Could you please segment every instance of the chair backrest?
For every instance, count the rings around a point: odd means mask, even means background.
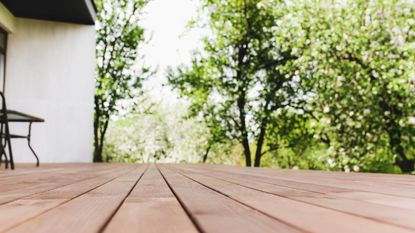
[[[1,104],[0,116],[1,128],[1,133],[3,133],[3,124],[7,125],[7,129],[8,127],[7,111],[6,100],[5,95],[0,90]]]
[[[4,104],[5,106],[5,94],[4,96],[3,92],[0,91],[0,93],[2,104],[2,108],[3,106]]]
[[[3,150],[5,145],[7,144],[7,145],[9,152],[11,168],[14,169],[14,161],[13,161],[11,144],[10,135],[7,112],[6,99],[3,93],[1,92],[0,91],[0,96],[2,103],[1,102],[0,121],[0,126],[1,124],[0,131],[1,135],[0,142],[0,148],[1,146],[0,153],[1,151],[0,159],[1,159],[4,152]],[[8,166],[8,160],[6,156],[6,169]]]

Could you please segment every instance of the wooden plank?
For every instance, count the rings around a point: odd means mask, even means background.
[[[4,173],[0,173],[0,185],[5,187],[9,184],[14,184],[14,187],[19,186],[27,186],[30,182],[39,178],[43,179],[51,176],[49,175],[72,174],[76,174],[79,172],[86,172],[94,170],[105,170],[109,168],[122,167],[130,166],[132,165],[120,164],[110,164],[106,163],[98,164],[92,164],[87,163],[83,164],[67,164],[69,165],[57,164],[55,167],[55,164],[48,164],[37,167],[24,168],[13,170],[8,170]],[[18,183],[14,183],[15,180],[19,180],[23,182]],[[0,192],[4,192],[4,190],[0,190]]]
[[[308,173],[305,171],[291,171],[285,170],[281,171],[274,169],[254,169],[238,167],[222,166],[211,167],[215,169],[222,169],[226,168],[227,172],[236,172],[240,174],[247,174],[251,176],[264,177],[270,178],[276,180],[291,182],[296,182],[304,185],[309,184],[317,185],[334,188],[344,189],[348,190],[361,191],[384,194],[396,196],[400,197],[415,198],[415,185],[409,183],[408,179],[404,179],[407,181],[404,184],[392,181],[393,179],[388,182],[384,183],[381,178],[376,180],[376,179],[369,179],[365,173],[356,174],[353,178],[344,178],[340,180],[339,179],[341,173],[319,172],[312,172]],[[392,175],[396,179],[400,180],[396,175]],[[413,177],[407,175],[402,177]]]
[[[366,202],[384,205],[386,206],[390,206],[398,208],[413,210],[415,210],[415,200],[410,198],[405,198],[401,197],[397,198],[392,196],[381,194],[364,192],[358,191],[353,191],[355,192],[350,192],[336,193],[334,196],[338,198],[344,198],[363,201]]]
[[[61,168],[61,170],[56,170],[52,173],[34,172],[33,174],[21,177],[21,176],[8,179],[8,183],[2,183],[0,187],[3,187],[0,191],[0,205],[28,196],[39,193],[58,188],[59,187],[73,183],[96,176],[104,172],[109,168],[108,165],[104,166],[98,166],[90,165],[89,167],[83,166],[76,168]]]
[[[326,172],[311,172],[308,174],[304,171],[292,171],[291,175],[281,175],[280,177],[287,180],[299,181],[311,183],[321,182],[326,185],[345,188],[378,193],[382,193],[396,196],[415,197],[415,183],[412,181],[400,179],[400,177],[396,175],[372,177],[370,174],[364,173],[355,174],[353,173],[346,173],[342,174],[335,171],[333,174]],[[273,173],[269,170],[265,169],[260,173],[267,176],[272,176],[266,173]],[[402,175],[402,177],[414,177],[407,175]]]
[[[149,233],[159,233],[163,232],[176,233],[194,233],[198,232],[193,224],[167,185],[165,181],[155,166],[151,165],[139,182],[110,222],[104,232],[119,232],[128,233],[132,232]]]
[[[64,170],[62,166],[57,165],[52,167],[48,166],[44,166],[42,163],[42,166],[38,167],[26,167],[13,170],[4,169],[0,168],[0,182],[3,182],[8,180],[9,178],[22,176],[29,175],[35,173],[45,173],[47,172],[52,173],[56,171],[60,171]],[[70,165],[66,166],[69,167]]]
[[[117,178],[104,185],[53,209],[9,230],[8,232],[51,232],[70,233],[75,232],[79,233],[84,232],[97,232],[101,230],[117,210],[123,201],[138,181],[147,166],[140,166],[135,170]]]
[[[408,186],[406,185],[415,185],[415,181],[412,175],[402,174],[391,174],[369,173],[343,172],[327,171],[307,170],[281,170],[277,172],[281,177],[288,173],[292,177],[301,177],[306,176],[310,178],[330,177],[330,179],[333,179],[345,181],[359,182],[363,180],[371,182],[387,184],[401,184],[403,188]],[[264,171],[276,174],[275,173],[275,169],[269,169],[265,168]]]
[[[219,179],[246,187],[287,198],[298,201],[315,205],[322,207],[327,208],[366,218],[387,223],[406,228],[415,229],[415,220],[414,222],[415,211],[401,207],[397,207],[362,201],[361,200],[349,199],[342,197],[345,193],[337,193],[329,194],[306,191],[284,187],[274,185],[265,183],[260,180],[251,180],[246,177],[240,177],[234,174],[220,173],[211,170],[197,169],[193,168],[177,167],[181,170],[195,172],[207,176]],[[395,199],[400,200],[400,198],[396,198]]]
[[[213,170],[211,166],[196,167],[192,166],[186,166],[192,168],[209,172],[215,172],[227,177],[239,179],[244,179],[244,181],[251,181],[257,184],[264,183],[263,191],[272,186],[266,184],[270,184],[277,187],[271,189],[278,187],[284,188],[279,190],[279,194],[282,194],[288,189],[290,196],[296,196],[295,189],[299,196],[304,196],[303,191],[308,191],[308,196],[315,194],[325,194],[333,198],[353,199],[354,200],[366,202],[410,210],[415,210],[415,198],[400,197],[386,194],[381,194],[370,192],[335,187],[299,182],[275,179],[276,177],[257,176],[255,175],[258,169],[253,169],[252,174],[240,173],[231,168],[232,169],[227,170],[228,167],[223,168],[217,167]],[[286,173],[284,176],[288,176]]]
[[[374,221],[348,214],[317,206],[283,197],[270,194],[259,191],[228,182],[192,172],[180,170],[188,177],[230,197],[238,201],[246,204],[260,211],[276,218],[282,221],[298,227],[305,231],[318,232],[325,232],[329,233],[336,232],[388,232],[414,232],[412,230],[394,226],[380,222]]]
[[[140,171],[135,169],[141,165],[110,164],[47,164],[39,168],[21,166],[15,171],[0,170],[0,204],[0,231],[21,232],[88,232],[199,232],[293,232],[298,231],[317,232],[360,232],[396,232],[415,231],[415,196],[411,196],[415,189],[413,176],[327,172],[315,171],[296,171],[204,165],[171,165],[161,166],[162,174],[152,165],[139,182]],[[113,180],[118,175],[126,174],[129,169],[136,171]],[[318,230],[318,225],[322,226],[323,230]]]
[[[119,167],[107,171],[106,174],[96,177],[88,179],[72,184],[67,185],[62,187],[21,199],[0,206],[0,232],[2,232],[24,222],[29,219],[43,213],[64,203],[104,184],[133,169],[132,168],[126,169],[122,169]]]
[[[355,182],[366,181],[382,184],[389,184],[387,183],[399,184],[403,187],[407,187],[407,184],[411,185],[415,185],[415,181],[412,175],[398,174],[392,174],[370,173],[346,172],[330,171],[308,170],[281,169],[263,168],[252,168],[231,166],[215,165],[211,164],[207,164],[203,167],[208,167],[214,169],[222,169],[226,167],[226,169],[231,171],[234,170],[257,170],[258,173],[266,174],[269,176],[277,176],[282,177],[286,176],[293,177],[299,177],[303,178],[305,175],[308,179],[319,178],[325,178],[332,179]]]
[[[0,169],[0,181],[0,185],[5,185],[4,181],[5,183],[12,179],[16,179],[21,178],[24,180],[33,178],[33,175],[37,176],[39,175],[43,175],[58,174],[68,172],[72,172],[76,170],[81,170],[86,171],[87,169],[91,169],[91,167],[98,169],[110,166],[107,164],[94,164],[82,163],[80,164],[43,164],[39,167],[29,166],[30,167],[25,166],[22,168],[17,168],[14,170],[4,170]]]
[[[277,169],[274,173],[268,169],[254,168],[246,168],[226,166],[205,166],[197,168],[213,171],[224,172],[227,174],[233,174],[242,177],[246,177],[252,180],[257,180],[268,183],[282,186],[305,190],[323,193],[336,193],[359,192],[373,193],[375,197],[379,197],[383,195],[385,199],[390,199],[385,201],[385,204],[391,201],[389,200],[399,198],[406,205],[414,206],[415,202],[415,187],[409,186],[397,188],[393,186],[389,187],[384,184],[379,185],[374,182],[370,185],[356,183],[340,182],[336,180],[336,178],[322,180],[317,178],[303,177],[302,179],[298,178],[291,178],[290,174],[285,171],[283,176]],[[362,180],[365,174],[362,174]],[[325,175],[329,176],[330,172]],[[376,198],[378,202],[380,198]]]
[[[195,222],[203,232],[211,233],[216,232],[236,232],[240,233],[251,232],[259,232],[263,233],[272,232],[299,232],[299,230],[258,212],[227,197],[185,177],[168,169],[164,166],[161,166],[160,169],[163,175],[174,192],[191,215]]]
[[[0,189],[0,194],[6,194],[11,191],[18,190],[32,186],[34,185],[32,184],[37,184],[39,180],[43,180],[53,174],[60,175],[58,174],[66,173],[66,171],[72,171],[61,168],[59,169],[55,169],[52,171],[46,171],[43,169],[37,170],[39,171],[33,171],[29,173],[25,173],[13,176],[6,176],[2,175],[1,178],[0,182],[0,186],[3,187],[1,191]],[[76,170],[78,169],[73,169]]]

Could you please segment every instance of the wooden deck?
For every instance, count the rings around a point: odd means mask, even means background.
[[[415,232],[415,176],[321,172],[315,171],[294,171],[207,165],[154,165],[120,164],[78,164],[56,165],[44,165],[39,168],[18,166],[15,171],[0,169],[0,232],[60,232],[139,232],[182,233],[205,232],[243,233],[248,232],[326,232],[330,233],[353,232],[397,233],[402,232]]]

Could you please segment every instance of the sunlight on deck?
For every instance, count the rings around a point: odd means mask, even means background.
[[[203,232],[337,232],[415,232],[415,181],[412,176],[398,175],[369,174],[279,170],[234,167],[214,165],[182,165],[112,164],[49,164],[37,168],[19,165],[15,171],[0,169],[0,232]]]

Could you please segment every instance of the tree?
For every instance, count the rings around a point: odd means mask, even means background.
[[[184,96],[188,97],[192,103],[192,113],[204,117],[214,137],[238,141],[243,146],[246,166],[251,166],[252,148],[255,148],[254,157],[254,166],[260,166],[260,164],[270,119],[275,111],[290,105],[294,102],[299,102],[301,98],[293,98],[300,82],[290,68],[291,61],[295,59],[289,50],[285,50],[275,43],[272,28],[275,24],[276,19],[268,7],[261,4],[260,0],[231,0],[227,1],[215,0],[205,0],[202,9],[208,14],[211,36],[205,38],[203,51],[194,54],[192,63],[189,67],[181,66],[175,72],[171,71],[169,77],[170,84]]]
[[[138,46],[145,42],[144,29],[138,25],[143,8],[148,2],[148,0],[96,0],[96,6],[98,11],[96,29],[97,33],[96,46],[96,55],[97,59],[96,72],[96,89],[94,101],[94,162],[103,162],[102,156],[106,134],[111,116],[117,113],[120,109],[119,101],[127,99],[132,100],[132,104],[138,104],[133,101],[135,97],[141,93],[142,81],[151,73],[149,69],[143,65],[140,65],[140,57],[138,51]]]
[[[281,19],[275,33],[278,41],[291,41],[294,47],[299,47],[307,49],[295,49],[299,70],[304,74],[312,72],[315,97],[312,103],[314,115],[326,126],[324,132],[331,137],[330,149],[336,157],[339,168],[346,170],[353,166],[365,166],[373,156],[390,155],[403,172],[414,171],[414,137],[415,129],[410,120],[415,113],[415,100],[414,96],[415,84],[415,49],[415,14],[414,1],[381,1],[377,0],[319,1],[303,0],[289,6],[285,10],[291,12]],[[277,13],[282,10],[276,8]]]
[[[297,157],[301,157],[313,144],[320,143],[313,138],[314,134],[313,129],[310,125],[311,117],[304,113],[298,113],[290,109],[283,109],[271,119],[268,139],[268,150],[273,151],[281,149],[288,149],[292,150]]]
[[[182,102],[172,104],[167,102],[165,98],[159,102],[149,97],[142,101],[142,105],[150,105],[151,109],[145,112],[131,112],[113,121],[109,127],[108,134],[106,140],[104,155],[111,161],[124,162],[134,162],[138,161],[143,162],[199,162],[201,153],[204,153],[204,146],[207,140],[207,130],[206,126],[195,119],[186,119],[187,109],[187,104]],[[210,153],[216,153],[213,147]]]

